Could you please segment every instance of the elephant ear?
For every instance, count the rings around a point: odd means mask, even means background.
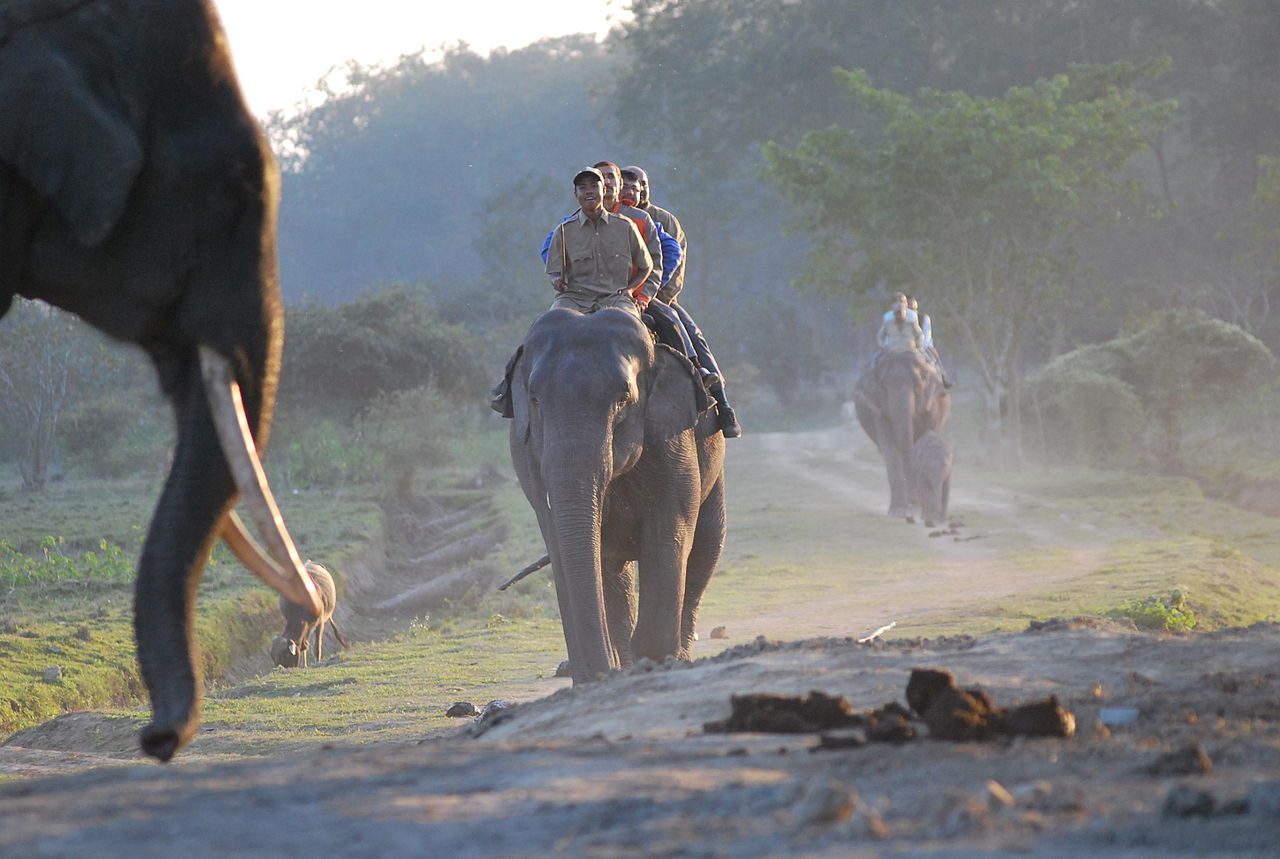
[[[695,376],[688,362],[677,356],[665,346],[657,346],[654,367],[649,374],[645,412],[645,445],[650,446],[666,443],[686,430],[694,427],[706,398],[704,390],[698,398],[700,382]]]
[[[90,80],[100,84],[114,75],[80,67],[78,58],[38,34],[53,24],[34,24],[8,32],[0,25],[0,162],[10,166],[22,180],[53,204],[81,243],[92,248],[105,240],[120,218],[143,162],[142,144],[133,124],[117,105],[105,103],[92,89]],[[77,38],[92,38],[92,33],[72,34]]]
[[[515,435],[522,443],[527,444],[530,436],[530,420],[529,399],[527,387],[527,373],[516,371],[523,353],[523,343],[509,359],[505,373],[509,398],[512,406],[514,423],[513,427]]]

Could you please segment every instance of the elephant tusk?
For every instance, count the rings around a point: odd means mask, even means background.
[[[289,600],[305,607],[310,599],[309,595],[299,592],[295,586],[295,580],[278,564],[266,555],[262,549],[248,532],[238,514],[233,510],[229,512],[218,534],[228,548],[244,567],[253,573],[272,589],[284,595]]]
[[[234,380],[230,364],[225,358],[207,346],[199,346],[202,375],[218,438],[238,489],[275,561],[271,562],[249,536],[233,510],[220,530],[220,535],[237,558],[265,583],[286,598],[318,616],[324,612],[321,599],[309,576],[305,574],[296,548],[286,529],[268,484],[248,426],[238,383]]]

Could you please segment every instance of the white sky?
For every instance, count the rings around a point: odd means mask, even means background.
[[[291,108],[333,67],[354,59],[366,65],[388,65],[425,47],[429,53],[461,41],[483,56],[499,45],[514,49],[546,37],[584,32],[602,35],[625,14],[625,0],[347,0],[214,0],[226,31],[242,86],[253,112],[262,117],[272,108]]]

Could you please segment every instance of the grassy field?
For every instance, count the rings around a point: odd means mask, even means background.
[[[987,575],[1046,576],[1046,582],[1005,597],[988,596],[977,586],[961,612],[924,613],[897,627],[891,636],[929,636],[1022,629],[1029,620],[1080,614],[1126,616],[1143,623],[1193,620],[1197,631],[1280,616],[1280,532],[1274,520],[1207,499],[1190,480],[1076,470],[989,474],[958,466],[954,511],[992,556]],[[383,640],[361,643],[315,669],[270,672],[230,685],[215,678],[193,754],[254,754],[331,744],[409,741],[458,728],[442,714],[452,701],[546,695],[565,683],[549,676],[564,653],[549,576],[544,572],[451,616],[421,619]],[[798,477],[795,464],[770,452],[777,445],[802,448],[808,474],[866,483],[869,492],[882,492],[883,477],[857,464],[840,431],[734,442],[729,457],[730,535],[723,562],[707,596],[702,616],[744,618],[884,580],[919,576],[938,560],[938,541],[894,542],[893,522],[879,514],[855,509],[839,493],[821,491],[822,481]],[[11,588],[0,597],[0,734],[72,708],[103,709],[121,732],[108,745],[130,748],[133,731],[143,720],[129,627],[131,607],[126,584],[68,582],[53,586]],[[103,487],[92,509],[99,525],[82,525],[84,490],[53,490],[37,501],[11,494],[0,497],[0,515],[24,546],[39,546],[42,537],[64,537],[63,546],[90,547],[105,536],[133,552],[150,503],[144,487]],[[273,598],[233,564],[222,561],[211,570],[201,597],[202,636],[211,652],[205,665],[229,665],[237,648],[261,647],[278,622]],[[362,535],[379,526],[377,506],[367,494],[329,492],[285,498],[284,513],[301,542],[329,559],[359,550]],[[486,562],[511,573],[543,552],[532,515],[513,480],[494,489],[496,508],[509,525],[507,538]],[[509,475],[504,438],[495,432],[467,439],[457,473],[489,461]],[[1070,580],[1048,580],[1071,557],[1089,562]],[[46,664],[62,664],[64,679],[50,684],[41,679]],[[133,491],[148,498],[147,504],[131,500]]]

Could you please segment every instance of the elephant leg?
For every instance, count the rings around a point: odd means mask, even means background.
[[[323,661],[323,636],[326,622],[322,619],[317,622],[315,634],[314,633],[316,662],[319,663]]]
[[[602,558],[602,570],[606,615],[610,638],[621,667],[625,669],[634,664],[631,644],[635,626],[635,609],[636,601],[633,565],[624,558],[612,557],[606,553]]]
[[[135,588],[134,626],[140,670],[151,700],[152,720],[141,732],[140,743],[146,753],[167,762],[195,733],[199,720],[201,678],[194,654],[194,604],[202,572],[222,520],[234,502],[236,489],[218,441],[194,359],[187,366],[183,389],[175,393],[178,422],[178,440],[173,462],[141,554]]]
[[[686,520],[674,529],[664,528],[664,533],[641,539],[639,566],[639,596],[636,626],[632,639],[632,649],[635,659],[648,658],[661,662],[666,656],[680,654],[686,568],[694,523]]]
[[[680,649],[676,655],[682,659],[690,659],[700,604],[710,580],[718,564],[726,534],[725,495],[723,475],[721,476],[701,507],[691,549],[686,567],[685,586],[680,625]]]
[[[528,500],[535,513],[549,555],[554,587],[566,649],[566,656],[571,662],[576,647],[571,626],[567,619],[572,617],[567,584],[554,535],[549,511],[545,504],[546,490],[540,479],[527,464],[527,460],[513,454],[517,473]]]

